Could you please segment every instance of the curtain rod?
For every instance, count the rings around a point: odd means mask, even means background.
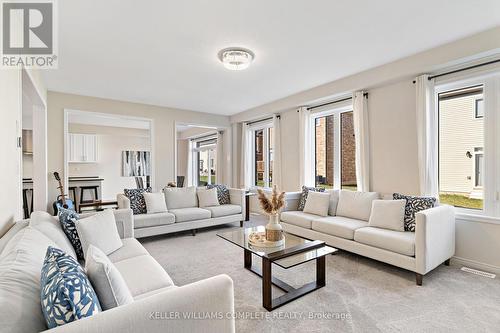
[[[252,125],[260,122],[268,121],[273,119],[273,117],[268,117],[263,119],[262,119],[251,122],[247,122],[246,124],[248,125]],[[276,116],[279,120],[281,116],[280,115],[276,115]]]
[[[310,110],[318,108],[332,104],[334,104],[345,101],[352,100],[352,97],[348,97],[346,98],[345,98],[329,102],[313,106],[307,108],[307,110]],[[364,97],[368,97],[368,93],[364,93],[363,95]]]
[[[434,75],[428,77],[428,80],[432,80],[432,79],[460,72],[480,67],[485,66],[496,63],[500,62],[500,59],[496,59],[496,60],[489,61],[487,62],[469,66],[462,68],[446,72]],[[413,83],[416,83],[416,80],[413,80]]]
[[[217,133],[212,133],[214,134],[210,134],[198,137],[192,138],[189,140],[193,141],[197,141],[201,139],[210,138],[216,138]]]

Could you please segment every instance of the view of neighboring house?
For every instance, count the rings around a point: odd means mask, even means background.
[[[473,199],[483,199],[483,188],[484,178],[483,174],[484,162],[483,148],[484,144],[484,114],[483,87],[478,86],[443,93],[439,94],[439,183],[440,193],[446,195],[458,195]]]

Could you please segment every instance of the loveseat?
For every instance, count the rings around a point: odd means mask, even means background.
[[[235,332],[233,315],[234,309],[233,282],[227,275],[221,275],[183,286],[176,286],[168,274],[160,265],[134,237],[131,209],[114,210],[117,227],[123,246],[108,256],[123,277],[134,299],[132,303],[113,308],[50,330],[50,332],[216,332]],[[0,240],[0,332],[39,332],[47,329],[41,307],[40,275],[45,254],[49,246],[57,247],[69,254],[71,245],[62,230],[57,218],[41,212],[34,212],[31,220],[18,221]],[[202,313],[217,313],[224,317],[215,319],[185,319],[184,316],[193,316]]]
[[[286,195],[287,211],[282,212],[280,217],[283,229],[287,232],[301,236],[309,239],[325,241],[328,245],[393,265],[416,273],[416,285],[422,285],[423,276],[441,264],[449,265],[449,261],[455,252],[455,219],[453,207],[446,205],[439,205],[416,213],[415,231],[397,231],[370,226],[368,221],[374,199],[392,200],[392,195],[386,195],[378,193],[357,192],[356,199],[348,203],[349,207],[344,207],[342,215],[337,214],[341,192],[337,190],[330,190],[330,199],[327,216],[320,216],[304,212],[297,209],[300,201],[301,192],[291,192]],[[361,210],[366,213],[360,214]]]
[[[245,190],[229,188],[230,203],[209,207],[199,207],[196,187],[185,187],[164,189],[166,204],[168,211],[166,212],[147,214],[149,213],[133,215],[134,229],[135,237],[139,238],[188,230],[192,230],[194,236],[197,229],[212,226],[237,222],[243,227],[245,208]],[[130,199],[123,194],[117,194],[117,201],[120,209],[126,209],[131,207]]]

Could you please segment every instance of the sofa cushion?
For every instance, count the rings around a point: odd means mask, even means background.
[[[105,310],[131,303],[134,300],[121,274],[109,259],[101,250],[90,244],[87,254],[85,265],[86,272],[98,296],[102,309]]]
[[[231,203],[229,190],[225,185],[219,184],[209,184],[208,186],[207,184],[207,189],[216,188],[217,190],[218,201],[220,205],[229,204]]]
[[[347,239],[354,240],[354,233],[357,229],[362,228],[368,226],[367,222],[360,220],[353,219],[340,216],[330,216],[324,218],[316,219],[312,221],[312,229],[319,232],[330,235]]]
[[[178,288],[177,286],[173,285],[171,286],[170,286],[154,290],[141,294],[135,296],[134,299],[136,301],[142,299],[147,298],[153,295],[164,292],[165,291],[174,289]]]
[[[341,190],[339,196],[339,201],[337,207],[336,215],[361,220],[368,221],[371,213],[372,201],[379,198],[379,194],[375,192],[360,192],[344,190]]]
[[[16,233],[6,245],[0,258],[0,331],[13,332],[40,332],[47,329],[46,322],[42,313],[40,301],[40,274],[46,251],[49,246],[57,246],[54,242],[39,231],[31,227],[27,226]]]
[[[405,225],[405,231],[415,231],[415,214],[420,211],[434,207],[436,203],[436,198],[432,197],[428,197],[410,196],[394,193],[393,195],[393,199],[396,200],[402,199],[406,200],[405,213],[404,223]]]
[[[304,213],[308,213],[318,215],[324,217],[328,215],[330,200],[330,193],[314,192],[310,192],[308,195],[304,209],[303,208]]]
[[[127,238],[122,240],[123,246],[117,250],[108,255],[111,262],[115,263],[119,261],[139,256],[144,255],[148,255],[148,252],[136,238]]]
[[[156,193],[143,193],[144,198],[146,205],[146,209],[148,214],[157,213],[163,213],[168,211],[167,208],[164,194],[163,192],[160,192]]]
[[[96,246],[100,249],[107,255],[119,249],[123,245],[117,229],[115,217],[112,210],[105,210],[96,214],[83,219],[77,220],[75,224],[82,246],[85,255],[90,244]]]
[[[211,211],[208,210],[203,208],[198,208],[194,207],[196,208],[188,208],[174,209],[170,210],[171,213],[175,215],[175,222],[181,222],[198,220],[211,218]]]
[[[280,216],[281,221],[301,227],[309,229],[311,229],[311,225],[312,221],[316,219],[321,218],[322,217],[317,215],[301,212],[303,211],[286,211],[281,213],[281,218]]]
[[[79,260],[84,260],[84,254],[81,243],[75,224],[80,217],[77,213],[69,209],[59,208],[58,215],[60,224],[62,229],[71,243]]]
[[[163,212],[165,213],[144,214],[134,215],[134,228],[143,228],[156,226],[163,225],[173,224],[175,221],[175,216],[170,212]]]
[[[229,204],[225,204],[223,205],[211,207],[207,207],[203,208],[211,212],[211,217],[213,218],[232,215],[239,214],[241,213],[241,206],[237,205]]]
[[[146,202],[144,197],[144,193],[146,192],[150,192],[152,191],[151,187],[149,187],[145,189],[124,189],[124,195],[129,199],[130,203],[130,207],[132,210],[134,215],[137,214],[145,214],[147,211]]]
[[[77,259],[77,256],[74,249],[72,244],[62,229],[61,225],[57,218],[45,212],[40,211],[36,211],[31,214],[29,225],[34,228],[41,232],[50,239],[55,242],[58,247],[66,253]]]
[[[175,285],[170,277],[155,259],[149,255],[143,255],[119,261],[115,263],[115,267],[119,270],[125,281],[133,297],[158,289]]]
[[[203,208],[208,207],[219,206],[219,202],[216,188],[208,189],[202,188],[197,190],[198,201],[199,203],[199,207]]]
[[[339,197],[340,190],[327,190],[328,193],[330,193],[330,201],[329,206],[328,215],[332,216],[336,216],[337,214],[337,209]]]
[[[372,203],[372,209],[369,221],[369,226],[383,228],[396,231],[404,231],[404,224],[405,208],[406,200],[374,200]]]
[[[297,210],[299,211],[303,211],[307,198],[309,191],[320,192],[324,192],[325,190],[326,189],[317,187],[319,188],[312,187],[302,186],[302,190]]]
[[[361,243],[393,252],[408,256],[415,256],[415,233],[411,232],[404,232],[396,231],[373,227],[367,227],[365,228],[361,228],[355,231],[354,238],[355,241]]]
[[[196,187],[192,186],[191,187],[177,188],[165,187],[164,190],[168,210],[194,207],[198,207],[198,200],[196,191]]]
[[[41,273],[41,308],[49,329],[71,322],[94,315],[102,311],[96,294],[84,270],[74,258],[66,254],[62,250],[52,247],[48,247]]]

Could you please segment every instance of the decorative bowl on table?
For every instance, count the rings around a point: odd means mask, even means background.
[[[249,236],[248,240],[250,245],[257,247],[270,248],[283,246],[285,243],[285,239],[284,235],[280,240],[276,241],[270,241],[266,239],[266,232],[254,232],[249,235]]]

